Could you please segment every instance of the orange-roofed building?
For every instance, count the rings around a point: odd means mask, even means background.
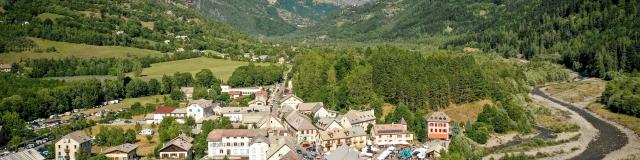
[[[431,139],[436,139],[449,140],[450,127],[449,122],[450,122],[450,118],[443,112],[435,112],[426,118],[427,124],[428,138]]]

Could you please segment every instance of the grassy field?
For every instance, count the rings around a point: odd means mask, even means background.
[[[483,106],[487,104],[493,104],[493,102],[489,100],[481,100],[479,101],[462,104],[453,104],[449,105],[446,109],[440,110],[441,111],[446,113],[453,121],[460,122],[464,122],[466,123],[468,121],[472,122],[476,121],[479,113],[483,111]]]
[[[42,53],[38,53],[34,51],[14,52],[0,54],[0,63],[7,63],[16,62],[22,59],[51,58],[58,58],[77,57],[82,58],[101,57],[105,57],[124,58],[134,56],[145,56],[149,55],[152,56],[156,55],[159,56],[163,54],[158,51],[134,48],[129,47],[111,46],[100,46],[81,44],[63,42],[53,41],[36,38],[29,38],[34,41],[38,47],[44,49],[50,47],[55,47],[57,51],[49,53],[44,52]]]
[[[157,133],[157,128],[153,128],[154,131],[155,132],[151,141],[148,141],[145,136],[141,135],[137,135],[136,137],[137,141],[136,145],[138,145],[137,152],[138,156],[145,156],[153,152],[156,146],[158,145],[159,141],[159,136]],[[116,127],[124,129],[125,131],[128,129],[133,129],[135,128],[135,124],[131,124],[133,125],[119,125],[115,126],[107,125],[98,125],[91,127],[91,133],[93,136],[97,135],[100,131],[100,127],[103,127],[102,126],[111,128],[112,127]],[[99,153],[111,147],[103,147],[94,145],[92,148],[92,152],[95,153]],[[152,128],[150,125],[143,124],[145,125],[141,125],[143,129],[146,128]]]
[[[151,64],[151,67],[143,69],[141,78],[147,80],[153,78],[160,80],[164,74],[168,75],[172,75],[176,72],[189,72],[193,75],[203,69],[209,69],[213,72],[216,77],[221,79],[226,82],[236,68],[244,65],[248,65],[248,62],[236,61],[225,60],[208,58],[200,57],[202,58],[197,58],[182,60],[166,62]],[[269,65],[266,63],[256,63],[256,65]],[[128,73],[129,76],[133,77],[133,73]]]
[[[612,112],[606,109],[602,104],[598,103],[592,103],[587,106],[587,109],[601,116],[624,126],[633,130],[636,134],[640,135],[640,118],[623,114],[617,113]]]
[[[44,20],[48,19],[55,20],[55,19],[65,17],[65,16],[57,14],[49,13],[42,13],[38,15],[37,18],[41,19],[39,20]]]
[[[600,79],[592,78],[585,80],[576,82],[568,83],[564,83],[553,85],[547,87],[547,92],[553,96],[572,103],[585,101],[590,99],[596,97],[600,96],[603,91],[604,93],[606,82]]]

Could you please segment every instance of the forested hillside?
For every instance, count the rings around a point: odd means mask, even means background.
[[[380,46],[375,48],[363,48],[339,50],[331,49],[315,49],[308,54],[304,54],[297,57],[293,68],[293,89],[296,95],[308,101],[322,101],[332,109],[341,110],[356,109],[374,107],[384,102],[407,105],[414,109],[418,108],[427,109],[437,109],[445,107],[452,103],[461,103],[484,99],[504,100],[510,98],[513,94],[528,93],[530,85],[568,79],[568,75],[560,66],[544,62],[537,62],[522,63],[497,57],[462,54],[450,52],[421,53],[390,46]]]
[[[521,57],[529,59],[544,59],[560,63],[572,69],[591,76],[604,76],[605,72],[614,71],[632,72],[640,69],[640,17],[638,11],[640,3],[636,0],[613,1],[609,0],[526,0],[506,1],[484,0],[383,0],[378,3],[345,11],[325,21],[324,25],[318,25],[301,34],[308,39],[315,39],[326,34],[329,38],[362,41],[383,41],[396,40],[415,43],[430,43],[438,45],[442,48],[450,48],[460,50],[464,47],[478,48],[486,52],[495,52],[507,57]]]
[[[211,50],[233,54],[239,54],[263,49],[267,45],[259,43],[247,34],[239,31],[225,24],[205,19],[197,12],[180,5],[175,5],[156,0],[127,1],[123,0],[58,1],[52,0],[34,1],[18,0],[3,1],[2,7],[4,11],[0,13],[0,31],[0,52],[15,51],[20,51],[36,47],[26,36],[35,37],[51,40],[104,46],[109,45],[125,46],[157,50],[165,52],[174,52],[181,48],[187,51],[196,50]]]
[[[201,12],[208,17],[227,23],[241,30],[254,34],[269,36],[283,35],[315,24],[322,19],[327,17],[344,7],[363,4],[373,0],[353,0],[349,1],[341,0],[325,0],[321,1],[313,0],[275,0],[271,1],[265,0],[194,0],[193,7]]]

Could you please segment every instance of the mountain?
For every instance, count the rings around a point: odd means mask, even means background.
[[[640,25],[639,0],[516,0],[512,1],[498,0],[381,0],[376,3],[346,9],[296,34],[297,38],[322,40],[327,38],[332,41],[336,39],[351,41],[399,41],[411,43],[430,43],[439,47],[461,50],[466,47],[471,51],[478,49],[486,52],[499,54],[505,57],[517,57],[531,60],[536,59],[548,60],[563,64],[572,69],[591,76],[605,76],[607,72],[614,71],[632,72],[640,69]]]
[[[253,34],[269,36],[277,35],[281,35],[295,31],[300,28],[304,28],[315,24],[320,20],[346,7],[359,6],[370,2],[374,0],[240,0],[193,0],[192,7],[196,9],[208,17],[227,23],[239,29]]]
[[[143,0],[137,1],[113,0],[69,1],[44,0],[40,1],[9,1],[0,4],[0,31],[0,53],[5,52],[29,50],[37,46],[28,37],[34,37],[48,40],[104,46],[123,46],[155,50],[167,52],[202,50],[211,50],[241,56],[245,53],[249,53],[266,48],[272,48],[270,44],[262,43],[255,39],[250,35],[221,22],[209,19],[179,2],[159,0]],[[264,54],[271,54],[268,52],[260,51]]]

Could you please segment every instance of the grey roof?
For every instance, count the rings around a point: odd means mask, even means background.
[[[192,141],[193,143],[193,138],[187,136],[183,134],[182,134],[177,137],[166,143],[165,144],[160,150],[160,151],[172,145],[174,145],[188,151],[189,150],[191,150],[192,145],[193,147]]]
[[[6,156],[2,157],[0,157],[0,160],[45,160],[45,157],[44,157],[38,153],[35,149],[31,148],[33,149],[29,149],[22,151],[10,154]]]
[[[353,110],[349,110],[344,116],[349,120],[351,124],[355,124],[368,121],[375,121],[375,117],[376,118],[373,110],[365,111]]]
[[[297,106],[299,111],[309,111],[313,112],[315,110],[316,112],[320,108],[324,106],[323,102],[312,102],[310,103],[301,103]]]
[[[287,115],[285,119],[287,123],[297,131],[302,130],[313,130],[317,129],[312,123],[310,119],[306,116],[301,113],[297,112],[292,112]]]
[[[280,118],[279,118],[272,114],[269,114],[265,116],[256,123],[256,126],[260,127],[264,125],[269,125],[271,124],[271,120],[269,119],[273,118],[277,120],[276,122],[282,125],[281,121],[280,123]]]
[[[326,117],[322,118],[318,119],[318,120],[315,125],[317,127],[322,130],[327,130],[330,125],[334,122],[339,123],[336,120],[336,119],[329,117]]]
[[[450,122],[450,117],[443,112],[435,112],[433,113],[429,116],[427,117],[427,121],[432,122]]]
[[[367,135],[363,128],[361,127],[352,127],[348,129],[338,129],[327,131],[321,131],[320,133],[320,137],[322,140],[326,140],[343,139],[354,137],[365,136]]]
[[[305,102],[300,98],[299,98],[296,96],[292,94],[288,95],[280,99],[279,102],[281,103],[285,101],[290,98],[295,98],[303,102]]]
[[[328,160],[360,160],[365,158],[359,156],[359,152],[356,150],[351,148],[345,144],[344,144],[340,146],[335,150],[326,155],[325,154],[325,159]]]
[[[82,131],[77,131],[73,132],[64,136],[63,138],[68,138],[73,140],[79,143],[82,143],[93,140],[92,139],[92,138]]]
[[[279,137],[271,137],[269,138],[270,142],[271,145],[267,151],[267,158],[269,158],[271,157],[278,151],[282,148],[286,146],[290,148],[293,151],[296,145],[295,140],[291,137],[281,136],[277,136]]]
[[[117,145],[119,146],[112,147],[104,151],[103,153],[106,154],[116,151],[120,151],[126,153],[128,153],[135,150],[138,146],[134,144],[126,143],[125,144]]]
[[[181,87],[180,90],[182,92],[185,94],[193,94],[194,90],[194,87]]]
[[[193,105],[191,104],[196,104],[203,108],[205,108],[205,111],[208,107],[209,109],[214,106],[214,104],[212,100],[200,99],[196,100],[191,100],[189,101],[189,105],[187,106]]]

